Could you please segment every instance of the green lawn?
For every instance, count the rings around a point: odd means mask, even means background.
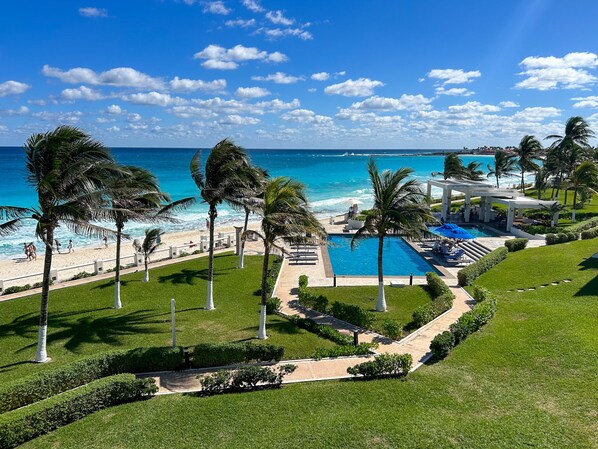
[[[477,281],[495,292],[499,298],[497,314],[487,326],[457,347],[444,361],[419,369],[404,381],[390,380],[363,382],[324,382],[289,385],[280,390],[201,398],[180,395],[161,397],[105,410],[27,444],[24,448],[154,448],[158,447],[201,448],[279,447],[292,448],[318,447],[337,448],[528,448],[596,448],[598,440],[598,374],[598,284],[598,259],[585,260],[598,250],[595,241],[580,241],[569,244],[510,253],[507,259]],[[534,285],[553,278],[571,278],[572,282],[539,291],[512,293],[506,291],[517,286]]]
[[[412,320],[412,314],[415,309],[420,306],[432,302],[432,298],[425,286],[409,286],[401,288],[386,287],[385,291],[388,310],[385,314],[376,312],[376,319],[373,326],[374,331],[384,334],[382,327],[383,321],[389,319],[398,320],[403,326],[407,326]],[[310,291],[317,295],[323,295],[328,298],[330,304],[337,301],[347,304],[356,305],[368,310],[375,311],[378,286],[352,286],[350,287],[329,287],[315,288],[309,287]],[[413,330],[408,327],[406,331]]]
[[[259,297],[252,294],[259,288],[261,277],[262,257],[246,257],[246,269],[236,269],[237,259],[233,254],[216,256],[215,263],[216,270],[214,288],[216,310],[210,311],[203,310],[206,294],[207,258],[191,260],[150,270],[150,283],[143,283],[143,272],[123,276],[121,295],[124,307],[121,311],[113,309],[113,286],[111,281],[103,281],[52,291],[50,297],[48,352],[53,362],[41,365],[29,363],[34,357],[39,313],[39,295],[4,302],[0,302],[0,382],[72,361],[81,356],[104,351],[145,346],[171,345],[170,299],[175,297],[177,308],[177,344],[185,346],[205,342],[223,342],[251,340],[256,337],[259,318]],[[316,348],[335,346],[331,342],[297,327],[279,316],[269,316],[267,326],[269,336],[268,343],[285,346],[285,359],[310,357]]]

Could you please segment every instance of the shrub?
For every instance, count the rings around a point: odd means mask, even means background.
[[[284,347],[265,344],[237,343],[204,343],[194,347],[192,365],[199,368],[208,367],[224,366],[254,361],[259,362],[276,361],[280,361],[284,354]]]
[[[285,376],[294,372],[297,365],[286,364],[275,368],[258,366],[244,366],[235,371],[228,371],[222,370],[216,373],[205,376],[200,379],[203,394],[208,395],[218,394],[229,391],[249,391],[257,389],[272,388],[279,388]]]
[[[378,343],[372,342],[374,343],[362,343],[356,346],[354,345],[348,345],[336,346],[332,348],[320,348],[316,349],[313,355],[313,359],[319,360],[323,358],[333,358],[337,357],[361,355],[366,355],[371,354],[372,350],[378,347]]]
[[[470,285],[480,276],[506,258],[508,251],[506,247],[501,247],[484,256],[477,261],[458,271],[458,282],[463,287]]]
[[[556,234],[547,234],[545,238],[546,240],[546,244],[549,245],[564,243],[577,240],[579,239],[579,233],[575,232],[563,232]]]
[[[327,314],[329,301],[325,296],[321,295],[316,295],[310,292],[309,289],[302,287],[298,289],[298,293],[299,303],[303,306],[317,311],[321,313]]]
[[[586,220],[585,220],[567,227],[565,230],[568,232],[579,232],[591,229],[597,227],[598,227],[598,217],[597,217]]]
[[[101,378],[120,373],[136,373],[179,369],[183,364],[183,348],[151,347],[99,354],[57,368],[38,373],[0,387],[0,414],[5,412],[34,403]]]
[[[490,292],[485,288],[477,285],[475,285],[473,289],[473,296],[475,300],[479,303],[484,301],[491,296]]]
[[[121,374],[94,381],[81,387],[23,408],[6,413],[0,416],[0,447],[7,449],[15,447],[23,443],[60,427],[80,419],[96,411],[112,406],[135,401],[152,396],[157,390],[153,379],[137,379],[133,374]]]
[[[383,321],[382,326],[382,330],[384,335],[394,340],[398,339],[402,336],[403,332],[403,325],[397,320],[388,319]]]
[[[308,276],[306,275],[300,275],[298,283],[299,288],[306,288],[308,285]]]
[[[328,339],[342,346],[352,344],[352,338],[339,332],[335,329],[329,326],[316,323],[314,320],[307,318],[302,318],[298,316],[290,316],[286,318],[297,326],[316,334],[321,337]]]
[[[436,316],[440,315],[446,311],[452,308],[453,305],[454,295],[451,291],[449,295],[444,295],[440,296],[433,301],[433,306]]]
[[[2,294],[5,295],[16,293],[17,293],[28,290],[32,288],[31,284],[26,284],[22,286],[12,286],[7,288],[3,290]]]
[[[520,225],[519,228],[523,231],[533,235],[540,234],[545,234],[553,232],[555,232],[559,229],[555,227],[551,227],[540,225]]]
[[[529,240],[530,239],[522,238],[514,238],[516,239],[512,239],[505,241],[505,246],[508,250],[508,252],[514,252],[525,249],[526,246]]]
[[[437,273],[432,272],[428,272],[426,275],[427,284],[433,299],[443,295],[452,295],[454,299],[454,295],[451,290],[448,286],[441,278]]]
[[[420,327],[426,324],[431,321],[437,316],[433,304],[424,304],[415,309],[412,315],[412,320],[416,327]]]
[[[451,324],[449,328],[450,332],[455,336],[455,345],[459,343],[472,333],[478,330],[492,318],[496,310],[496,301],[494,298],[490,298],[483,302],[475,305],[473,309],[463,314],[456,323]]]
[[[278,297],[272,297],[267,299],[266,308],[266,313],[271,315],[274,314],[280,310],[282,302],[281,301]]]
[[[84,271],[78,273],[71,278],[71,280],[75,280],[88,278],[97,275],[94,273],[92,273]]]
[[[445,331],[435,336],[430,345],[430,349],[436,359],[442,359],[446,357],[454,346],[455,344],[455,337],[453,333],[449,331]]]
[[[374,360],[365,362],[352,367],[347,368],[347,372],[354,376],[362,376],[366,378],[389,377],[405,377],[409,372],[412,365],[412,355],[407,353],[408,354],[379,354]]]
[[[330,309],[330,314],[339,319],[363,328],[370,329],[375,319],[375,315],[371,312],[365,309],[355,305],[350,305],[335,301]]]
[[[587,230],[582,231],[581,234],[581,239],[583,240],[592,239],[598,237],[598,225],[597,227],[591,228]]]

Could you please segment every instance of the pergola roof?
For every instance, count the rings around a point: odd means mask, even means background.
[[[495,201],[517,209],[521,208],[526,209],[540,209],[545,207],[548,208],[557,203],[559,203],[558,201],[540,200],[528,197],[523,196],[516,198],[512,199],[498,198],[494,198]]]
[[[450,179],[429,179],[428,183],[433,186],[445,189],[445,188],[474,196],[480,196],[502,198],[513,198],[521,196],[521,193],[513,189],[505,189],[495,188],[492,184],[480,181],[475,181],[469,180],[448,178]]]

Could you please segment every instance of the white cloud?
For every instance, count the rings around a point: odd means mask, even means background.
[[[107,131],[112,133],[119,132],[120,132],[120,128],[117,126],[114,126],[107,128]]]
[[[300,101],[296,98],[289,102],[285,102],[279,99],[275,99],[270,101],[266,101],[260,102],[256,104],[257,107],[262,108],[266,111],[270,112],[274,112],[289,109],[298,108],[300,105]]]
[[[241,126],[248,125],[256,125],[260,123],[260,120],[257,118],[248,116],[232,115],[227,115],[227,116],[219,120],[218,123],[224,125],[237,125]]]
[[[317,89],[315,88],[310,88],[309,87],[308,92],[313,93],[317,92]]]
[[[561,58],[551,56],[547,57],[527,57],[519,64],[524,70],[519,74],[526,78],[516,84],[516,88],[544,90],[549,90],[559,88],[567,89],[584,88],[595,83],[597,79],[594,75],[590,74],[587,69],[595,68],[598,64],[598,57],[596,54],[587,52],[574,52],[568,54]]]
[[[154,78],[146,74],[129,67],[123,67],[115,68],[102,72],[96,72],[88,68],[77,67],[65,71],[44,64],[42,72],[45,76],[59,78],[62,82],[74,84],[82,83],[96,85],[107,85],[121,87],[132,87],[158,89],[163,87],[163,83],[160,79]]]
[[[202,66],[209,69],[232,70],[237,68],[240,62],[253,61],[273,62],[276,63],[288,60],[287,56],[279,52],[274,52],[270,53],[262,51],[255,47],[245,47],[242,45],[237,45],[229,49],[216,45],[210,44],[201,51],[194,54],[194,59],[204,59]]]
[[[476,93],[465,88],[453,88],[445,89],[444,87],[440,86],[435,89],[435,91],[437,95],[460,96],[470,96],[474,94]]]
[[[138,122],[142,120],[142,116],[140,114],[136,113],[130,113],[132,114],[128,114],[127,119],[128,122]]]
[[[266,14],[266,18],[272,22],[273,23],[279,25],[289,26],[293,24],[295,22],[294,19],[286,18],[281,10],[277,10],[275,11],[268,11]]]
[[[12,80],[0,83],[0,97],[11,95],[15,95],[20,94],[25,92],[31,88],[31,86],[25,83],[20,82]]]
[[[250,19],[246,20],[242,19],[239,19],[235,20],[229,20],[224,23],[228,27],[235,27],[246,28],[250,27],[255,26],[256,22],[256,20],[254,19]]]
[[[312,40],[313,36],[310,32],[305,30],[302,28],[264,28],[260,28],[254,33],[259,34],[263,34],[267,37],[271,39],[276,39],[291,36],[297,37],[303,40]]]
[[[258,13],[265,11],[265,9],[260,5],[259,1],[255,0],[242,0],[242,2],[245,7],[253,12]]]
[[[404,94],[399,98],[394,98],[374,96],[360,102],[353,103],[350,108],[354,110],[369,110],[388,111],[411,110],[423,110],[430,109],[429,105],[433,100],[420,94],[416,95],[410,95]]]
[[[557,117],[561,115],[560,109],[553,107],[529,107],[515,113],[512,117],[516,120],[529,121],[541,121],[547,118],[553,117]]]
[[[328,86],[324,89],[324,92],[331,95],[341,95],[349,97],[358,96],[368,96],[373,94],[374,88],[385,85],[381,81],[373,80],[366,78],[360,78],[355,80],[350,79],[341,83],[335,84]]]
[[[311,75],[311,79],[318,81],[324,81],[329,79],[330,78],[330,74],[327,72],[319,72]]]
[[[327,116],[317,115],[314,111],[306,109],[296,109],[283,114],[281,117],[283,120],[288,121],[305,124],[332,125],[332,118]]]
[[[271,94],[267,89],[259,87],[239,87],[236,91],[236,96],[240,98],[258,98],[270,95]]]
[[[470,113],[478,113],[497,112],[501,110],[500,106],[485,104],[475,101],[471,101],[461,105],[452,105],[447,108],[452,113],[458,114],[463,113],[469,114]]]
[[[14,116],[25,115],[29,113],[29,108],[25,106],[21,106],[17,109],[10,109],[0,110],[0,115],[7,116]]]
[[[589,96],[587,97],[575,97],[571,99],[575,101],[576,101],[573,105],[574,108],[598,108],[598,96]]]
[[[461,69],[433,69],[426,75],[430,78],[440,80],[444,84],[459,84],[470,83],[476,78],[480,77],[481,75],[480,71],[470,71],[466,72]]]
[[[515,108],[519,107],[519,104],[515,102],[511,101],[503,101],[499,103],[499,107],[500,106],[504,108]]]
[[[106,111],[108,114],[112,114],[116,115],[121,114],[124,112],[122,108],[118,105],[114,104],[107,107]]]
[[[209,1],[204,4],[203,13],[209,13],[221,15],[228,15],[231,11],[231,9],[227,8],[222,1]]]
[[[105,98],[103,94],[96,90],[89,88],[85,86],[80,86],[79,88],[65,89],[61,92],[61,97],[67,100],[84,100],[95,101],[100,100]]]
[[[185,100],[179,97],[173,97],[169,94],[161,93],[154,91],[144,93],[137,93],[123,96],[122,99],[129,102],[136,104],[145,105],[153,105],[160,106],[164,107],[174,105],[179,105],[186,104],[188,100]]]
[[[294,99],[288,103],[278,99],[267,101],[262,101],[254,104],[233,99],[227,100],[217,97],[209,99],[194,99],[190,101],[191,105],[174,106],[168,111],[179,117],[184,118],[196,117],[211,118],[219,114],[226,115],[245,115],[249,114],[256,115],[261,115],[299,107],[300,103],[298,99]]]
[[[100,18],[104,18],[108,16],[108,11],[105,9],[98,8],[92,7],[81,7],[83,8],[79,8],[79,14],[82,16],[87,17]]]
[[[219,79],[211,81],[195,80],[183,78],[183,80],[177,76],[169,82],[169,84],[171,89],[176,92],[193,92],[199,90],[207,92],[216,92],[223,91],[227,85],[226,79]]]
[[[266,77],[261,76],[253,76],[251,80],[260,81],[271,81],[277,84],[292,84],[302,80],[305,78],[296,76],[288,75],[282,72],[276,72],[277,73],[267,75]]]

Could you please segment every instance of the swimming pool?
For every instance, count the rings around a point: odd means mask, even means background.
[[[500,235],[492,231],[487,228],[476,226],[458,225],[464,229],[475,237],[495,237]],[[429,227],[430,232],[434,233],[437,227]]]
[[[339,275],[370,276],[377,276],[377,261],[378,241],[377,237],[368,237],[360,239],[357,247],[352,251],[350,247],[351,236],[343,235],[328,235],[329,244],[328,251],[334,274]],[[384,274],[388,276],[408,276],[412,274],[416,276],[421,276],[430,271],[436,271],[434,267],[414,250],[401,237],[386,237],[384,241],[383,262]]]

